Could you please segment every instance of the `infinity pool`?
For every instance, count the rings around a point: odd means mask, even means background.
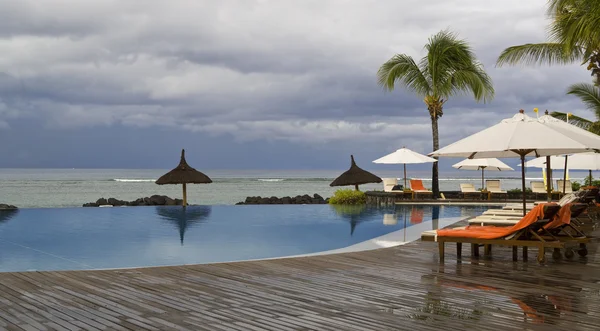
[[[249,205],[245,206],[218,206],[162,207],[31,209],[15,211],[0,211],[0,271],[55,270],[98,269],[206,263],[279,257],[320,252],[347,247],[394,232],[403,242],[417,239],[420,231],[444,226],[463,218],[481,213],[486,208],[451,206],[399,206],[395,208],[335,207],[328,205]],[[412,227],[419,232],[404,230]]]

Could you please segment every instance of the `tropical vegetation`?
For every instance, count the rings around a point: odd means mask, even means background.
[[[427,54],[418,62],[406,54],[396,54],[379,68],[377,75],[379,85],[390,92],[399,84],[416,94],[424,100],[431,120],[433,141],[433,150],[439,150],[439,139],[438,120],[442,117],[444,106],[448,99],[459,94],[472,94],[475,100],[486,102],[492,99],[494,95],[494,90],[491,78],[486,73],[483,66],[477,59],[470,45],[464,40],[459,39],[455,33],[446,30],[438,33],[431,37],[425,47]],[[435,197],[439,197],[438,163],[434,162],[432,170],[432,190]]]
[[[502,52],[497,61],[498,66],[506,65],[527,64],[565,64],[580,63],[586,66],[592,77],[592,83],[580,83],[569,86],[566,93],[576,96],[583,102],[585,106],[595,114],[597,120],[590,120],[569,114],[569,122],[600,135],[600,90],[598,86],[600,82],[600,7],[597,0],[549,0],[547,14],[550,19],[548,41],[540,43],[533,43],[509,47]],[[552,116],[565,120],[567,119],[567,113],[553,112]]]
[[[358,205],[366,203],[366,196],[364,192],[354,190],[350,189],[338,189],[334,194],[329,200],[329,204],[338,205]]]

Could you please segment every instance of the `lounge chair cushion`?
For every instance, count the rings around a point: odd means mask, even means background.
[[[572,203],[568,203],[562,207],[552,221],[545,225],[543,229],[552,229],[556,228],[565,224],[570,224],[571,218],[571,209]]]
[[[536,206],[521,219],[518,223],[511,227],[480,226],[469,226],[462,230],[454,229],[443,229],[437,231],[437,236],[470,238],[485,239],[497,239],[505,237],[529,226],[544,217],[544,206],[548,204],[541,204]]]

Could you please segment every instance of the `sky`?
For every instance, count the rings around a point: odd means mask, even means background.
[[[137,0],[5,0],[0,3],[0,167],[55,168],[171,168],[177,164],[182,147],[190,164],[199,169],[341,169],[349,166],[349,155],[353,153],[359,165],[370,170],[379,167],[370,162],[403,146],[423,154],[432,151],[430,118],[422,100],[401,87],[386,93],[376,82],[377,68],[395,54],[402,53],[421,59],[427,38],[447,28],[468,41],[493,80],[497,97],[489,104],[476,103],[470,96],[459,96],[447,102],[439,126],[442,147],[514,115],[520,108],[533,115],[532,109],[569,112],[591,119],[592,115],[575,97],[564,95],[571,83],[592,82],[588,72],[580,64],[557,67],[540,66],[494,67],[499,53],[508,46],[546,40],[545,0],[510,0],[496,1],[462,0],[145,0],[143,5]],[[440,169],[448,169],[457,159],[440,160]]]

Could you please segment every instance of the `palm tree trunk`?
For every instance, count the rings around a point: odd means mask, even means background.
[[[438,162],[434,162],[432,166],[432,189],[434,198],[439,198],[439,190],[438,167]],[[433,145],[433,151],[437,151],[439,148],[439,143],[438,120],[438,116],[431,116],[432,125]],[[438,156],[433,158],[438,159]]]

